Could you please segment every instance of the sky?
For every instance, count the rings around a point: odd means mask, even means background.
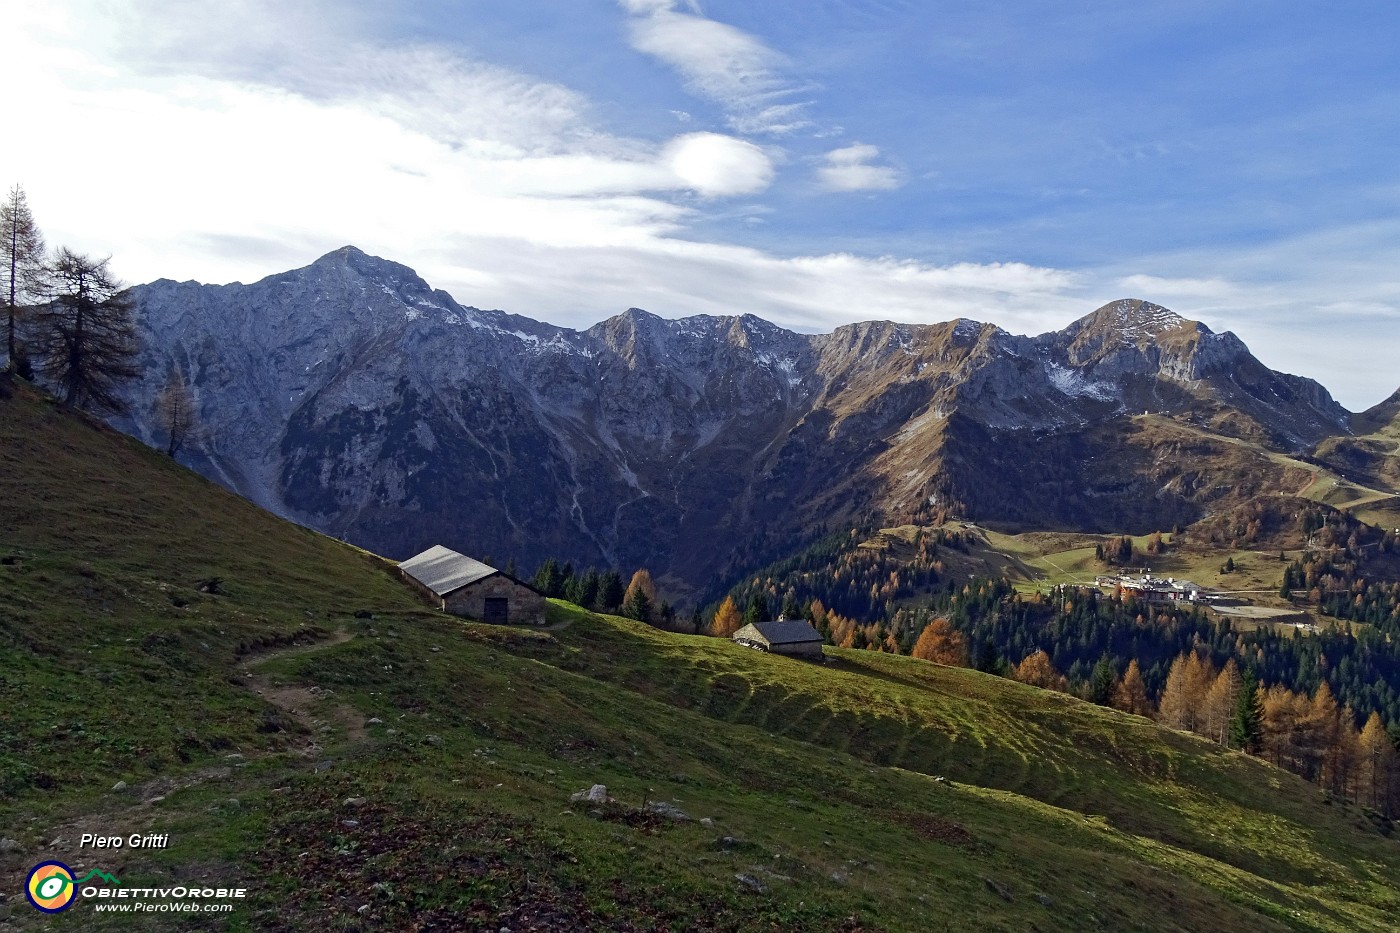
[[[665,316],[749,313],[810,333],[869,318],[928,323],[968,317],[1029,335],[1056,329],[1116,298],[1142,298],[1241,337],[1268,366],[1318,379],[1352,411],[1375,405],[1400,385],[1400,5],[1378,2],[1004,0],[996,4],[926,0],[422,0],[413,3],[271,0],[0,0],[11,81],[1,116],[0,185],[21,184],[48,243],[106,256],[124,280],[250,281],[303,265],[346,243],[410,266],[461,302],[581,328],[633,306]]]

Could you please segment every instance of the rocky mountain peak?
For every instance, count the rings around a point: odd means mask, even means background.
[[[1210,333],[1209,329],[1198,323],[1190,321],[1162,306],[1139,299],[1120,299],[1104,305],[1088,315],[1074,322],[1061,333],[1073,341],[1117,338],[1126,343],[1137,345],[1152,341],[1166,333],[1188,327],[1198,333]]]
[[[1106,375],[1127,373],[1160,374],[1172,379],[1191,381],[1201,376],[1200,355],[1208,356],[1210,368],[1225,365],[1238,354],[1248,352],[1232,334],[1215,335],[1203,325],[1186,319],[1164,307],[1138,299],[1120,299],[1103,306],[1060,331],[1042,335],[1035,341],[1065,365],[1100,370]]]
[[[661,317],[643,309],[633,307],[596,324],[590,330],[601,335],[611,343],[618,345],[641,336],[654,339],[667,331],[667,322]]]
[[[349,295],[369,293],[365,301],[349,301],[352,308],[373,308],[376,315],[396,319],[401,312],[409,322],[424,317],[434,320],[441,318],[457,325],[472,317],[471,310],[462,308],[447,292],[435,290],[413,269],[403,264],[371,255],[352,245],[347,245],[324,255],[305,267],[269,277],[251,287],[257,289],[270,286],[291,287],[306,295],[313,303],[345,304]]]
[[[586,333],[632,367],[660,364],[670,356],[671,330],[666,320],[648,311],[634,307],[592,326]]]
[[[314,272],[324,273],[341,270],[372,279],[399,282],[412,281],[423,282],[414,269],[405,265],[368,254],[353,245],[347,245],[321,256],[306,267],[293,273]]]

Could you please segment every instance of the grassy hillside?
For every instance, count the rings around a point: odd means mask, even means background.
[[[376,558],[266,515],[138,445],[22,392],[0,403],[0,831],[23,848],[0,854],[0,883],[16,929],[171,929],[169,917],[107,917],[82,904],[50,921],[31,911],[19,894],[26,869],[46,856],[106,869],[128,886],[167,881],[246,884],[253,897],[230,917],[182,917],[187,929],[1056,930],[1385,930],[1400,910],[1400,841],[1385,836],[1361,811],[1328,801],[1295,777],[1145,721],[984,675],[891,656],[831,650],[828,665],[810,665],[553,603],[550,631],[530,632],[458,622],[424,610]],[[170,832],[171,848],[94,853],[74,848],[80,832]],[[571,803],[572,792],[605,783],[611,802]],[[684,821],[647,808],[660,802],[685,812]]]

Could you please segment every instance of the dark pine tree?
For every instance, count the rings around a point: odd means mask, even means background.
[[[998,674],[1001,670],[1001,661],[994,636],[988,635],[982,641],[978,649],[974,663],[975,669],[987,673]]]
[[[745,624],[753,624],[770,620],[768,604],[765,596],[761,593],[754,593],[750,598],[743,619]]]
[[[1230,726],[1230,745],[1252,754],[1257,754],[1261,747],[1263,710],[1258,681],[1252,668],[1246,670],[1243,676],[1239,695]]]
[[[47,377],[56,385],[66,405],[107,413],[123,413],[127,406],[119,391],[122,384],[140,375],[134,305],[121,284],[111,273],[106,259],[98,261],[62,248],[48,268],[48,301],[32,311],[34,340]]]
[[[640,587],[634,587],[622,608],[623,615],[636,620],[646,622],[650,621],[651,609],[651,602],[644,589]]]
[[[591,568],[581,575],[575,575],[566,590],[565,598],[584,608],[593,608],[598,597],[600,578],[596,570]]]
[[[557,561],[553,558],[547,558],[533,576],[532,584],[536,589],[550,597],[557,597],[561,595],[562,575]]]
[[[1090,698],[1095,704],[1106,706],[1111,704],[1117,679],[1114,665],[1111,659],[1105,654],[1094,666],[1090,680]]]
[[[597,601],[597,605],[602,611],[615,612],[620,606],[624,596],[624,588],[617,570],[608,570],[600,579]]]

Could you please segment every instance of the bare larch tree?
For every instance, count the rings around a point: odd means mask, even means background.
[[[46,377],[53,382],[67,405],[108,413],[122,413],[127,407],[118,393],[121,383],[139,375],[140,371],[134,363],[138,347],[132,305],[120,282],[109,271],[107,258],[99,261],[64,248],[60,249],[48,269],[48,300],[34,309],[34,337]]]
[[[8,371],[30,377],[28,360],[17,340],[17,318],[23,305],[41,296],[43,289],[45,244],[29,208],[23,188],[15,185],[0,205],[0,258],[3,262],[6,281]]]
[[[194,396],[179,366],[173,368],[165,385],[155,399],[155,415],[157,426],[167,437],[166,453],[173,459],[186,443],[197,440],[199,433],[199,425]]]

